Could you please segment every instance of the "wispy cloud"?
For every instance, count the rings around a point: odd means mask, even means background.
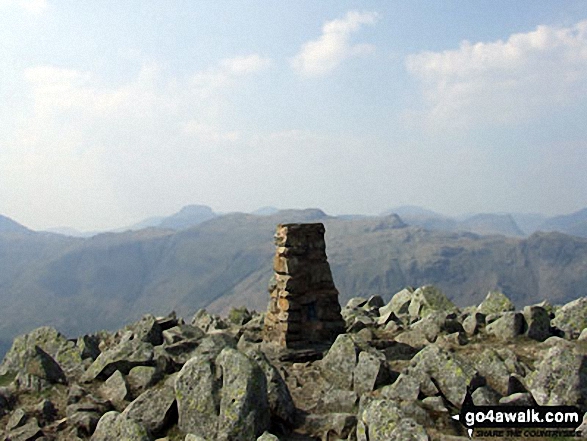
[[[538,26],[533,32],[513,34],[505,41],[471,43],[463,41],[458,49],[439,52],[425,52],[409,56],[406,61],[407,70],[421,81],[427,123],[465,126],[469,124],[514,124],[537,116],[543,112],[568,105],[587,94],[587,20],[570,27],[560,28],[549,26]]]
[[[349,11],[344,18],[327,22],[323,25],[322,34],[318,39],[305,43],[298,54],[290,60],[292,66],[296,71],[305,76],[318,76],[327,74],[336,68],[347,58],[372,52],[375,48],[369,44],[350,44],[351,35],[356,32],[364,25],[374,25],[379,15],[374,12],[367,12]]]

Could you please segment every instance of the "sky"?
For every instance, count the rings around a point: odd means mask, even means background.
[[[344,1],[250,1],[62,0],[0,0],[0,213],[34,229],[66,226],[84,230],[102,230],[129,225],[151,216],[170,215],[189,203],[209,205],[217,212],[251,211],[264,206],[283,208],[320,208],[329,214],[377,214],[396,206],[418,205],[446,214],[501,212],[535,212],[551,215],[569,213],[587,207],[587,3],[582,1]]]

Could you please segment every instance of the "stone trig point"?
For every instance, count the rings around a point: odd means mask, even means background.
[[[325,250],[324,229],[323,223],[313,223],[309,224],[278,224],[275,236],[276,252],[273,265],[274,275],[269,286],[270,300],[264,327],[264,340],[275,343],[286,348],[303,348],[318,344],[331,343],[337,335],[344,332],[344,322],[340,313],[341,309],[338,300],[338,292],[333,281]]]

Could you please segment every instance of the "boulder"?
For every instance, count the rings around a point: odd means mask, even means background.
[[[384,399],[375,399],[366,405],[366,406],[359,414],[359,423],[357,427],[357,441],[389,441],[392,436],[396,437],[398,433],[393,433],[405,416],[396,402]]]
[[[360,349],[351,336],[347,334],[340,334],[319,364],[323,377],[331,384],[340,389],[351,390],[353,386],[353,375],[358,359]]]
[[[478,334],[482,330],[485,325],[485,315],[479,312],[473,312],[464,319],[462,325],[464,330],[468,336],[472,336]]]
[[[315,439],[330,440],[342,440],[351,439],[357,423],[357,418],[354,414],[346,413],[328,413],[326,414],[311,414],[304,416],[298,427],[297,432]]]
[[[501,341],[508,342],[521,335],[524,333],[526,324],[523,314],[515,312],[504,312],[503,315],[493,322],[486,326],[486,330],[487,334],[493,335]]]
[[[360,395],[374,390],[384,384],[389,379],[389,374],[385,357],[382,353],[362,351],[358,356],[358,361],[353,372],[353,388],[356,393]]]
[[[137,322],[130,325],[124,328],[131,331],[133,340],[139,340],[156,346],[163,343],[162,329],[157,318],[150,314],[146,314]]]
[[[441,290],[431,285],[427,285],[419,288],[413,292],[411,301],[408,308],[409,315],[413,318],[423,318],[436,311],[440,311],[447,314],[457,312],[458,308],[443,294]]]
[[[138,395],[144,391],[149,387],[157,383],[162,377],[162,373],[156,366],[134,366],[129,372],[127,376],[127,382],[134,396]]]
[[[466,395],[466,388],[469,384],[472,378],[476,376],[477,372],[474,366],[457,354],[451,352],[441,348],[434,344],[430,344],[414,356],[404,374],[412,376],[420,382],[420,390],[425,393],[425,386],[430,387],[429,383],[430,379],[436,387],[440,390],[446,399],[459,409]]]
[[[267,385],[265,375],[256,363],[240,352],[231,348],[225,348],[216,359],[217,366],[222,370],[222,391],[220,403],[220,414],[218,420],[217,440],[248,440],[256,438],[269,428],[269,405],[267,397]]]
[[[392,312],[399,317],[408,314],[408,310],[412,297],[414,290],[411,288],[406,288],[393,295],[388,304],[383,306],[379,310],[379,315],[382,316]]]
[[[139,340],[129,340],[120,343],[111,349],[106,350],[102,352],[81,377],[81,382],[90,382],[97,378],[104,381],[109,377],[117,370],[124,374],[128,374],[133,367],[137,366],[154,365],[154,356],[153,345]]]
[[[23,390],[40,391],[51,386],[53,384],[66,384],[67,380],[63,371],[58,363],[48,354],[37,345],[32,348],[27,348],[21,355],[21,360],[24,364],[23,368],[19,371],[15,380],[19,389]]]
[[[565,336],[572,338],[576,338],[580,334],[583,329],[587,328],[587,297],[582,297],[566,304],[557,310],[556,310],[554,319],[552,321],[552,325],[565,332]]]
[[[490,291],[485,298],[482,303],[478,307],[476,311],[486,315],[491,314],[499,314],[503,312],[513,311],[515,310],[515,306],[511,300],[500,291]]]
[[[511,349],[505,348],[496,349],[491,347],[485,349],[479,354],[473,354],[472,360],[477,370],[486,380],[488,384],[502,395],[508,395],[510,378],[511,374],[525,375],[525,371],[523,367],[519,362],[516,355]]]
[[[286,383],[276,367],[271,364],[263,352],[257,349],[249,349],[244,353],[259,365],[266,377],[267,389],[267,396],[272,420],[277,422],[282,425],[289,425],[293,423],[293,419],[295,412],[295,406],[291,395]]]
[[[0,376],[10,373],[15,373],[23,370],[30,356],[35,353],[35,347],[39,348],[59,364],[61,369],[65,373],[70,371],[74,372],[78,372],[82,366],[80,353],[74,342],[68,341],[66,337],[53,328],[44,326],[36,329],[27,334],[15,338],[12,347],[5,356],[0,367]]]
[[[175,399],[175,393],[172,387],[162,387],[148,390],[143,393],[128,405],[122,413],[122,415],[137,421],[150,431],[154,436],[162,434],[164,429],[177,422],[177,409]]]
[[[539,341],[543,341],[552,335],[551,330],[551,323],[549,314],[543,307],[537,306],[527,306],[523,308],[523,313],[527,327],[525,334],[530,338]]]
[[[117,369],[99,388],[99,392],[101,396],[115,405],[119,406],[126,400],[130,399],[130,394],[127,382],[122,374]]]
[[[186,433],[215,435],[217,430],[218,411],[220,399],[218,392],[221,386],[217,375],[216,366],[213,362],[215,357],[199,354],[187,361],[180,371],[175,382],[175,393],[178,410],[178,423],[179,429]]]
[[[175,387],[179,418],[179,427],[182,431],[220,440],[250,440],[260,436],[269,426],[269,402],[267,396],[267,382],[265,374],[257,364],[247,356],[232,348],[226,346],[215,359],[210,353],[203,353],[195,356],[186,363],[176,378]]]
[[[536,370],[525,378],[528,386],[538,405],[578,405],[583,411],[587,410],[587,357],[576,353],[564,345],[555,345],[549,349],[543,359],[537,366]]]
[[[31,418],[24,424],[13,429],[8,432],[6,439],[8,441],[30,441],[38,439],[44,435],[40,427],[36,418]]]
[[[137,441],[152,441],[153,439],[148,432],[146,428],[139,423],[115,411],[109,411],[101,417],[91,438],[91,441],[110,441],[114,440]]]

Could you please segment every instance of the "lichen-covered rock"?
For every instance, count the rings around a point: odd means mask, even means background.
[[[488,384],[496,390],[502,395],[507,395],[509,388],[509,381],[511,374],[525,375],[525,370],[518,360],[516,354],[511,350],[507,348],[503,348],[497,349],[489,347],[484,350],[479,354],[472,354],[472,360],[478,372],[486,379]]]
[[[100,418],[95,431],[91,438],[91,441],[110,441],[114,440],[135,441],[152,441],[153,439],[145,428],[137,422],[115,411],[109,411]]]
[[[250,440],[260,436],[269,426],[269,403],[267,397],[267,380],[261,368],[251,359],[233,348],[228,347],[223,349],[215,359],[208,354],[200,354],[189,360],[181,370],[175,381],[175,393],[177,401],[179,418],[179,427],[183,432],[198,434],[210,439],[227,440]]]
[[[576,405],[587,411],[587,357],[576,353],[564,345],[556,345],[550,348],[534,372],[526,377],[527,383],[533,396],[539,405]]]
[[[472,336],[478,334],[482,330],[485,325],[485,315],[479,312],[473,312],[466,317],[463,321],[462,325],[464,330],[468,336]]]
[[[393,433],[399,425],[401,421],[405,416],[396,402],[384,399],[376,399],[372,401],[360,412],[359,419],[362,424],[357,427],[357,440],[380,441],[386,441],[390,440],[392,436],[397,436]]]
[[[127,382],[122,374],[118,371],[116,371],[100,386],[99,391],[101,396],[116,405],[119,405],[130,398],[130,395]]]
[[[554,319],[552,321],[552,325],[565,332],[566,337],[575,338],[580,334],[583,329],[587,328],[587,297],[582,297],[568,303],[556,310]]]
[[[144,342],[149,343],[155,346],[159,345],[163,343],[163,337],[162,333],[163,331],[159,323],[158,319],[151,314],[145,314],[139,321],[128,326],[125,329],[132,331],[132,339],[137,339]]]
[[[476,311],[486,315],[491,314],[498,314],[504,312],[513,311],[515,310],[515,306],[511,300],[500,291],[490,291],[485,298],[482,303],[478,307]]]
[[[408,310],[412,297],[414,290],[411,288],[404,288],[404,289],[394,294],[391,298],[387,305],[385,305],[379,309],[380,316],[385,315],[392,311],[397,317],[408,314]]]
[[[136,396],[143,392],[149,387],[157,383],[162,377],[162,373],[156,366],[134,366],[129,372],[127,376],[127,381],[131,391]]]
[[[144,392],[128,405],[121,414],[138,422],[148,429],[153,435],[160,435],[165,428],[176,422],[175,418],[177,417],[175,398],[175,391],[170,387],[162,387],[151,389]]]
[[[436,311],[441,311],[446,313],[457,312],[458,308],[443,294],[441,290],[431,285],[427,285],[419,288],[412,294],[412,298],[408,310],[410,317],[415,318],[423,318]]]
[[[37,347],[47,354],[59,364],[62,370],[66,372],[73,371],[78,372],[81,365],[81,355],[74,342],[68,341],[66,337],[53,328],[45,326],[36,329],[27,334],[15,338],[12,347],[5,356],[0,367],[0,376],[4,375],[11,372],[15,373],[23,370],[29,357]]]
[[[312,437],[312,439],[337,440],[342,440],[351,439],[357,423],[357,418],[354,414],[344,413],[329,413],[325,414],[314,414],[306,415],[297,430],[300,433]]]
[[[31,418],[24,424],[10,430],[5,440],[12,441],[28,441],[37,439],[43,436],[43,433],[40,427],[36,418]]]
[[[420,382],[417,378],[401,373],[393,384],[381,388],[381,396],[390,400],[413,401],[417,399],[420,392]]]
[[[202,354],[195,356],[186,362],[180,371],[175,381],[175,394],[177,402],[179,419],[178,425],[181,430],[186,433],[215,435],[217,428],[217,420],[220,402],[218,391],[221,385],[217,376],[216,367],[213,362],[214,358],[207,355]]]
[[[360,395],[364,393],[370,392],[382,385],[388,380],[389,376],[385,356],[381,353],[363,351],[359,353],[357,364],[353,372],[353,387],[356,393]]]
[[[523,314],[509,311],[511,312],[505,312],[496,320],[486,326],[486,332],[491,335],[493,335],[501,341],[511,341],[518,336],[522,335],[524,332],[526,324]]]
[[[353,385],[353,375],[358,359],[360,349],[351,336],[346,334],[341,334],[336,339],[326,355],[320,363],[322,374],[327,381],[338,388],[348,390],[352,389]]]
[[[23,354],[21,360],[25,365],[18,373],[16,379],[16,383],[19,389],[24,390],[40,391],[54,384],[66,384],[67,380],[63,371],[57,362],[48,354],[36,345],[34,348],[27,348]]]
[[[152,344],[144,342],[140,340],[131,340],[122,342],[114,347],[102,352],[81,377],[81,382],[88,382],[97,379],[105,380],[117,370],[124,374],[128,374],[133,367],[137,366],[154,364],[154,354]]]
[[[525,334],[530,338],[539,341],[543,341],[552,335],[551,330],[551,323],[549,314],[543,307],[537,306],[527,306],[523,308],[523,313],[527,327]]]
[[[423,392],[423,384],[432,379],[434,384],[439,388],[448,401],[458,408],[460,407],[466,394],[466,387],[477,372],[474,366],[458,355],[441,348],[434,344],[430,344],[415,355],[406,371],[404,373],[417,379],[420,383],[420,387]]]
[[[225,348],[216,359],[217,366],[222,370],[222,389],[217,437],[218,440],[245,441],[256,438],[269,428],[269,404],[267,398],[267,385],[265,375],[256,363],[240,352],[231,348]]]
[[[267,386],[267,396],[272,420],[278,421],[281,424],[292,425],[295,412],[295,406],[291,395],[286,383],[276,367],[272,365],[264,354],[260,350],[254,349],[248,349],[245,353],[247,356],[256,362],[265,374]]]

